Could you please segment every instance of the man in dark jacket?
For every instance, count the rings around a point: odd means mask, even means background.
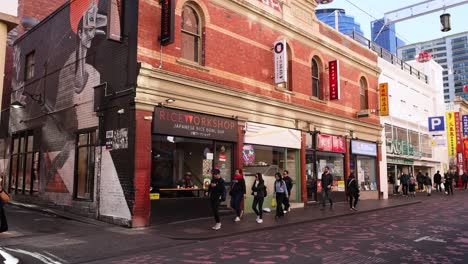
[[[327,165],[324,169],[324,174],[323,172],[321,181],[322,185],[322,209],[320,210],[324,210],[326,202],[327,198],[328,199],[330,204],[331,209],[333,205],[333,201],[331,195],[331,189],[333,185],[333,177],[331,173],[329,172],[329,168]]]
[[[428,196],[431,196],[432,186],[432,181],[428,174],[429,173],[426,173],[425,178],[425,185],[426,191]]]
[[[214,175],[211,181],[208,191],[205,195],[209,195],[210,199],[211,206],[214,216],[216,222],[215,226],[211,227],[213,228],[211,229],[218,230],[221,228],[221,224],[219,214],[219,206],[223,198],[224,200],[225,198],[225,183],[223,179],[221,178],[220,171],[219,169],[214,169],[213,171],[213,175]]]
[[[463,189],[467,190],[465,189],[467,189],[468,181],[468,176],[465,171],[464,171],[462,175],[462,183]]]
[[[437,172],[434,176],[434,181],[435,187],[437,191],[437,192],[441,192],[442,190],[441,185],[442,179],[441,175],[439,171],[437,171]]]
[[[408,187],[410,177],[409,174],[405,173],[403,173],[400,177],[401,184],[402,186],[403,196],[407,196],[408,194],[408,189],[409,185]]]
[[[425,177],[424,176],[421,171],[419,171],[416,177],[416,180],[418,184],[418,191],[421,192],[424,190]]]
[[[284,170],[283,173],[283,179],[286,185],[289,196],[284,199],[283,200],[284,208],[285,212],[291,211],[290,210],[290,202],[291,192],[293,185],[293,181],[291,177],[289,176],[289,172],[288,170]]]
[[[450,171],[448,171],[446,175],[445,173],[445,191],[447,195],[453,195],[453,185],[454,173]]]

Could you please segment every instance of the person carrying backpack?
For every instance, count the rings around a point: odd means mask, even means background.
[[[359,197],[359,192],[360,192],[358,184],[355,178],[354,173],[351,173],[348,178],[347,185],[347,193],[349,198],[349,202],[350,210],[355,211],[357,211],[356,207]],[[354,198],[354,202],[353,204],[353,200]]]

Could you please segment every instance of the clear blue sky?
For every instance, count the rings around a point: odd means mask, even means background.
[[[405,21],[399,22],[395,24],[397,36],[407,43],[407,44],[429,40],[451,35],[462,32],[468,31],[468,4],[464,4],[453,8],[447,9],[446,12],[451,14],[451,26],[452,30],[447,32],[441,32],[439,18],[443,11],[438,11],[427,15],[414,18]],[[370,40],[370,22],[375,19],[368,15],[367,13],[378,19],[383,18],[384,13],[415,4],[423,2],[425,0],[334,0],[331,4],[321,5],[317,8],[340,8],[345,9],[347,15],[352,15],[360,25],[366,37]],[[442,2],[443,0],[434,0]],[[354,7],[351,3],[355,5]]]

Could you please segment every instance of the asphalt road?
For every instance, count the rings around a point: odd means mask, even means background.
[[[460,191],[451,197],[441,195],[424,198],[422,203],[367,213],[361,213],[303,224],[266,231],[259,231],[241,235],[202,241],[176,241],[158,236],[153,229],[128,229],[107,225],[96,225],[74,221],[11,206],[7,207],[11,231],[0,236],[0,263],[15,263],[6,261],[4,254],[8,254],[24,263],[147,263],[196,263],[200,264],[217,263],[227,264],[232,263],[270,264],[277,263],[385,263],[468,263],[468,205],[465,201],[468,197],[468,192]],[[422,199],[405,197],[396,199]],[[294,212],[285,217],[294,217]]]
[[[141,253],[136,255],[116,258],[94,263],[195,263],[202,264],[221,263],[225,264],[236,263],[268,264],[279,263],[331,263],[335,264],[346,263],[461,263],[468,263],[468,205],[465,201],[468,197],[467,193],[459,193],[452,197],[442,196],[430,196],[421,204],[347,216],[325,221],[321,221],[268,231],[194,243],[181,246]]]

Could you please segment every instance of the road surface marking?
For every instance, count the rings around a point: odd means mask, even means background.
[[[441,239],[434,238],[429,236],[426,236],[419,238],[413,241],[415,242],[419,242],[424,240],[429,241],[443,243],[448,243],[445,240]]]
[[[36,252],[31,252],[20,249],[4,248],[7,249],[9,251],[11,251],[22,254],[31,256],[41,261],[45,264],[63,264],[48,257]]]
[[[0,255],[6,260],[2,262],[5,264],[15,264],[19,263],[19,260],[8,253],[0,248]]]

